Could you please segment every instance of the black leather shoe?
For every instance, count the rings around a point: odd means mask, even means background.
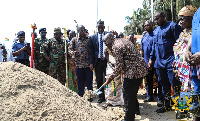
[[[155,100],[152,98],[146,97],[148,98],[144,99],[144,102],[151,102]]]
[[[160,108],[155,111],[158,113],[163,113],[171,110],[171,107],[169,107],[167,108],[163,106],[163,107]]]
[[[87,99],[90,103],[91,102],[93,101],[93,98]]]
[[[105,99],[100,98],[97,102],[97,103],[101,103],[105,101]]]
[[[163,102],[159,100],[157,103],[157,105],[158,107],[162,107],[163,106]]]

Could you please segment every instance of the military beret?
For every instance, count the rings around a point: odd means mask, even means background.
[[[62,33],[61,30],[61,29],[62,28],[58,27],[54,29],[54,33]]]
[[[19,36],[25,36],[25,32],[24,31],[20,31],[16,34]]]
[[[45,31],[46,33],[46,28],[40,28],[39,30],[39,34],[41,31]]]

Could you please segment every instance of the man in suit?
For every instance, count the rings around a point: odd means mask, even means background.
[[[107,63],[107,61],[104,54],[105,46],[105,44],[103,42],[103,38],[107,32],[104,31],[105,27],[104,25],[104,21],[99,20],[97,23],[98,32],[91,36],[90,41],[90,56],[91,54],[90,61],[90,68],[91,70],[95,69],[95,73],[97,85],[97,88],[101,88],[99,87],[104,83],[105,79]],[[99,95],[99,98],[98,103],[101,103],[106,100],[105,99],[104,89],[101,90],[103,93]]]

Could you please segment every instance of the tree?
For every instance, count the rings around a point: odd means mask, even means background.
[[[133,14],[133,16],[127,16],[125,19],[129,25],[126,25],[124,28],[125,31],[123,32],[127,35],[134,33],[132,34],[142,34],[142,33],[144,30],[144,25],[145,21],[150,19],[151,17],[151,0],[143,0],[143,9],[139,8],[135,11],[134,9]],[[171,21],[178,22],[178,13],[182,7],[183,7],[186,5],[192,5],[198,8],[200,5],[200,1],[198,0],[152,0],[154,1],[153,4],[154,13],[158,11],[163,11],[165,14],[168,21]]]
[[[133,16],[129,17],[131,16],[128,16],[124,19],[128,21],[126,22],[130,24],[126,26],[125,25],[124,29],[125,31],[123,32],[127,35],[132,34],[142,34],[142,33],[144,30],[144,25],[145,21],[150,19],[151,18],[151,14],[149,8],[147,7],[150,7],[145,4],[143,4],[143,9],[139,8],[135,11],[133,11]]]

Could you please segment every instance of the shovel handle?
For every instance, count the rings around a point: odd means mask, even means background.
[[[96,91],[98,92],[105,86],[107,85],[107,82],[106,82]]]

